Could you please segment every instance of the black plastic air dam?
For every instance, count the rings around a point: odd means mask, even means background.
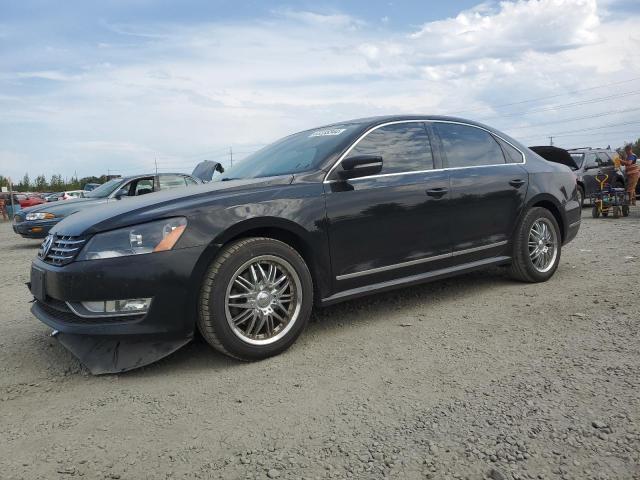
[[[75,356],[94,375],[121,373],[151,364],[171,354],[190,342],[193,338],[173,339],[153,339],[142,337],[131,338],[100,336],[63,333],[58,332],[53,335],[59,342]]]

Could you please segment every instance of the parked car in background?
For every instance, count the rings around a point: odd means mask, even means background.
[[[616,152],[610,149],[588,148],[575,148],[567,150],[576,163],[577,167],[575,171],[577,177],[579,194],[582,200],[581,205],[584,205],[584,201],[589,199],[590,195],[600,190],[600,185],[595,177],[598,176],[602,177],[607,176],[607,183],[614,187],[624,188],[625,184],[625,178],[617,172],[613,160]]]
[[[53,192],[55,193],[51,193],[45,196],[45,200],[48,202],[56,201],[60,200],[60,198],[63,193],[61,192]]]
[[[74,190],[72,191],[68,191],[60,192],[59,199],[60,200],[66,200],[75,199],[83,197],[85,191],[81,190]]]
[[[15,193],[11,194],[7,192],[0,192],[0,198],[5,201],[5,205],[7,212],[11,217],[15,213],[21,210],[20,202],[25,200],[26,196],[22,194]],[[11,201],[13,196],[13,202]]]
[[[22,200],[20,200],[20,205],[22,209],[45,203],[45,200],[40,197],[39,195],[32,194],[28,194],[23,196],[26,197]]]
[[[167,355],[191,340],[197,328],[212,347],[236,359],[255,360],[278,354],[291,346],[307,324],[314,303],[320,306],[422,282],[438,280],[489,266],[504,265],[515,280],[540,283],[552,277],[559,263],[562,246],[573,239],[579,230],[581,214],[575,177],[568,167],[547,161],[508,136],[489,127],[459,118],[424,116],[395,116],[354,120],[296,133],[265,147],[231,168],[220,180],[183,191],[172,190],[103,205],[72,215],[55,226],[32,263],[30,287],[35,299],[31,312],[58,333],[56,337],[94,373],[117,372],[139,367]]]
[[[87,191],[91,191],[100,186],[100,184],[98,183],[88,183],[84,185],[83,190],[89,192]]]
[[[71,199],[64,201],[50,202],[18,212],[13,218],[13,228],[15,232],[26,238],[42,238],[46,236],[51,228],[62,219],[72,214],[99,204],[147,194],[157,191],[171,188],[191,186],[202,182],[198,179],[189,175],[173,173],[155,175],[151,174],[112,179],[90,192],[76,191],[84,194],[73,198],[69,195],[76,192],[61,192],[61,200],[66,195]]]

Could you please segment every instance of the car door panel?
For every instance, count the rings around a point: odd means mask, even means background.
[[[382,126],[375,134],[371,132],[347,154],[378,155],[383,158],[383,170],[381,174],[346,181],[334,180],[325,184],[326,206],[333,272],[339,289],[350,288],[390,279],[439,267],[450,260],[451,244],[448,231],[449,174],[441,170],[433,170],[435,158],[431,148],[431,141],[423,122],[405,125]]]
[[[528,175],[525,169],[516,163],[495,166],[473,167],[450,171],[452,188],[451,201],[451,208],[455,221],[452,228],[453,248],[454,252],[506,242],[511,236],[514,230],[526,196],[528,180]]]
[[[449,191],[449,178],[447,172],[435,171],[386,177],[355,179],[344,185],[337,183],[329,184],[326,199],[331,244],[342,246],[332,249],[332,261],[336,278],[346,280],[374,275],[376,279],[398,276],[407,273],[402,265],[409,262],[408,268],[422,264],[422,271],[426,264],[450,253],[451,247],[448,229],[448,194],[434,197],[427,194],[427,190]],[[363,280],[366,284],[371,277]]]
[[[450,208],[452,217],[451,236],[453,257],[470,254],[474,259],[494,255],[494,249],[504,247],[512,235],[526,195],[529,180],[527,172],[519,163],[507,163],[504,150],[501,144],[504,140],[495,138],[490,132],[476,126],[451,122],[435,122],[434,127],[443,157],[445,167],[449,170],[451,187]],[[510,162],[514,161],[513,152],[509,152]],[[509,144],[510,151],[516,148]]]

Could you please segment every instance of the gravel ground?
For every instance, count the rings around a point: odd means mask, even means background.
[[[198,478],[251,479],[349,478],[524,479],[640,479],[640,345],[638,331],[640,315],[640,212],[634,208],[629,218],[592,220],[587,209],[579,237],[563,250],[560,268],[549,283],[532,285],[511,282],[499,268],[316,310],[310,327],[290,350],[277,358],[250,364],[228,360],[198,340],[160,363],[128,374],[92,377],[49,335],[49,330],[29,314],[28,268],[38,243],[17,238],[6,223],[0,225],[3,283],[0,302],[0,478],[56,479],[76,477],[118,479]]]

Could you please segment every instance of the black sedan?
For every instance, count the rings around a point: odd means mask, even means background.
[[[45,238],[52,227],[66,217],[81,210],[103,203],[142,195],[156,191],[172,188],[189,186],[203,183],[197,178],[185,174],[163,173],[156,175],[152,174],[131,176],[112,179],[92,190],[84,193],[82,198],[42,204],[19,211],[13,216],[13,228],[14,232],[26,238]]]
[[[456,118],[427,116],[396,116],[355,120],[296,133],[274,143],[242,161],[218,181],[179,192],[169,191],[78,212],[55,226],[32,264],[30,288],[35,298],[32,312],[55,331],[56,337],[95,373],[124,371],[154,361],[187,343],[198,329],[209,344],[222,353],[243,360],[256,360],[277,354],[289,347],[304,330],[313,305],[322,306],[356,297],[456,275],[492,265],[505,265],[513,278],[526,282],[548,281],[558,266],[562,246],[576,237],[581,222],[575,177],[567,166],[548,162],[515,140],[487,126]]]

